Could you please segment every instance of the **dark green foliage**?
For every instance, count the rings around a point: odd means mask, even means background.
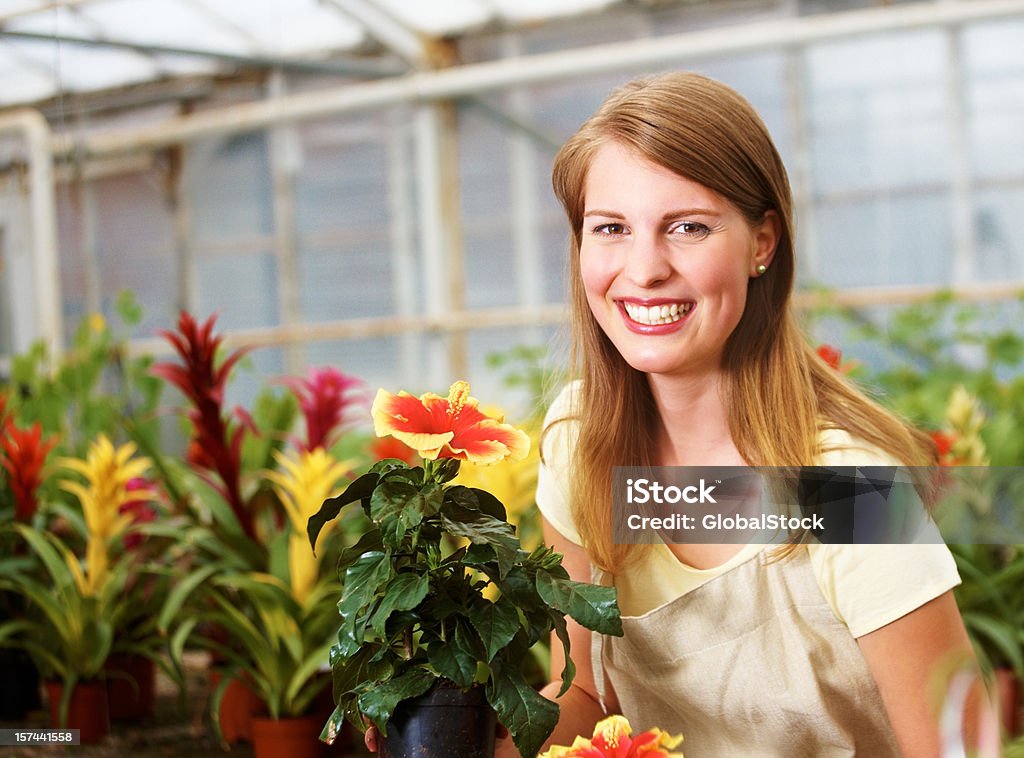
[[[524,755],[535,755],[558,721],[558,707],[527,684],[520,669],[532,645],[555,630],[568,655],[567,614],[586,627],[605,634],[622,635],[614,589],[570,581],[559,556],[547,547],[524,552],[500,502],[483,490],[446,484],[457,474],[458,462],[448,459],[413,468],[394,460],[380,462],[310,519],[308,530],[312,545],[325,523],[338,516],[343,506],[359,501],[374,527],[340,557],[339,569],[345,585],[338,606],[343,623],[331,655],[336,709],[323,734],[337,733],[345,717],[362,730],[367,718],[383,731],[399,702],[421,694],[442,677],[465,689],[475,684],[484,686],[486,697]],[[562,674],[563,692],[571,683],[576,669],[569,661]]]

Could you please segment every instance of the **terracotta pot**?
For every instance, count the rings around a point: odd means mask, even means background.
[[[82,744],[93,744],[101,741],[109,732],[109,718],[106,687],[102,681],[78,682],[72,693],[68,709],[66,729],[80,729],[80,740]],[[64,684],[60,681],[47,681],[45,685],[49,703],[51,728],[61,728],[59,716],[61,698],[64,690]]]
[[[995,671],[995,688],[999,710],[1000,722],[1008,735],[1015,736],[1024,726],[1018,719],[1022,708],[1022,685],[1011,669],[1000,668]]]
[[[218,710],[218,718],[224,741],[230,744],[243,741],[252,741],[251,723],[253,716],[265,714],[267,709],[263,700],[239,679],[235,678],[227,686]],[[215,691],[223,676],[219,670],[211,669],[210,674],[211,691]]]
[[[155,664],[151,659],[138,655],[111,655],[104,667],[106,678],[110,718],[115,721],[124,720],[138,720],[152,715],[155,696]]]
[[[282,755],[291,758],[319,758],[324,755],[326,746],[318,740],[323,726],[323,721],[315,715],[274,720],[267,717],[254,717],[251,722],[254,753],[256,758],[277,758]]]

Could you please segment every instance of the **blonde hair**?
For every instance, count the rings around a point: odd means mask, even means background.
[[[747,100],[726,85],[694,73],[671,73],[632,82],[614,92],[561,149],[554,162],[552,183],[570,223],[570,295],[574,339],[572,364],[582,383],[574,416],[580,430],[573,458],[572,513],[593,564],[615,574],[634,556],[633,546],[612,544],[611,474],[614,466],[655,466],[656,409],[645,375],[628,365],[601,329],[590,310],[582,282],[579,259],[585,199],[585,178],[594,155],[602,145],[615,141],[651,161],[711,189],[731,202],[752,225],[762,221],[766,212],[776,210],[782,230],[769,271],[750,280],[745,311],[724,349],[725,398],[731,435],[740,454],[750,465],[791,466],[809,465],[820,453],[819,436],[822,425],[838,427],[882,449],[907,465],[929,465],[936,459],[931,440],[876,404],[815,356],[796,324],[790,306],[795,274],[792,198],[786,170],[763,123]]]

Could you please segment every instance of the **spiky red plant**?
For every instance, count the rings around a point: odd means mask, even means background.
[[[216,356],[223,340],[223,335],[214,335],[215,314],[200,326],[188,312],[181,311],[177,333],[167,330],[160,332],[172,345],[182,361],[181,365],[167,362],[154,365],[151,370],[154,375],[166,379],[179,389],[193,405],[187,414],[193,425],[193,437],[190,443],[187,458],[203,478],[225,498],[246,535],[255,540],[254,519],[241,493],[241,450],[246,428],[252,425],[243,415],[241,423],[232,424],[230,417],[224,410],[225,387],[231,371],[248,350],[243,348],[231,352],[216,366]]]
[[[40,424],[35,422],[29,430],[19,429],[10,419],[0,425],[3,431],[0,441],[0,465],[8,472],[10,485],[15,501],[15,518],[26,522],[30,521],[38,508],[36,493],[42,481],[42,470],[48,454],[58,442],[57,436],[43,438]]]

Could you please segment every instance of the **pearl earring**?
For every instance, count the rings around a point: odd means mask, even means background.
[[[766,272],[767,268],[764,264],[759,264],[756,269],[756,272],[758,276],[762,275]]]

